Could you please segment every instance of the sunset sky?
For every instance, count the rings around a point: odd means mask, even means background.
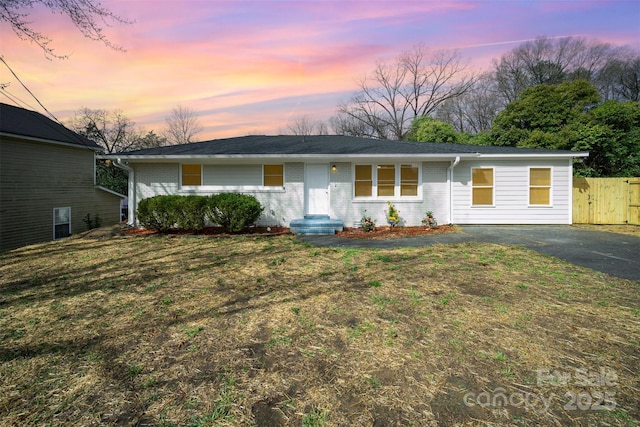
[[[37,46],[19,39],[5,22],[0,23],[0,53],[27,86],[58,119],[66,121],[81,107],[112,110],[119,109],[144,130],[160,133],[171,109],[180,105],[195,111],[205,129],[198,137],[202,140],[256,133],[276,134],[285,129],[288,120],[304,115],[327,122],[340,102],[347,101],[354,92],[356,80],[374,68],[377,60],[394,57],[419,42],[433,49],[458,49],[463,58],[478,70],[488,69],[492,61],[524,41],[541,36],[555,37],[566,36],[582,37],[640,49],[640,0],[468,1],[411,1],[255,0],[103,0],[101,4],[134,23],[128,24],[115,23],[104,30],[107,37],[126,51],[116,51],[83,37],[65,17],[53,15],[47,10],[32,10],[32,26],[53,40],[52,45],[58,54],[69,55],[67,60],[48,60]],[[0,62],[0,85],[9,84],[5,92],[25,103],[18,104],[0,93],[0,101],[44,112]]]

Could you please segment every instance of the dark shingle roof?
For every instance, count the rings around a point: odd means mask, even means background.
[[[195,156],[218,155],[226,156],[241,155],[394,155],[420,155],[429,154],[450,155],[454,156],[464,154],[558,154],[565,155],[578,153],[562,150],[548,150],[508,147],[398,141],[382,140],[358,137],[332,135],[310,136],[248,136],[213,140],[194,143],[153,148],[132,151],[119,154],[125,156]]]
[[[96,150],[101,150],[101,147],[94,142],[68,129],[62,125],[52,120],[37,112],[6,104],[0,102],[0,133],[4,133],[8,134],[76,145],[85,147]]]

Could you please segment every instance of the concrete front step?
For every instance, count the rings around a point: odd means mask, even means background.
[[[316,235],[335,234],[336,231],[343,231],[343,221],[336,219],[332,219],[327,215],[305,215],[304,218],[292,220],[289,227],[291,232],[295,234],[312,234]]]

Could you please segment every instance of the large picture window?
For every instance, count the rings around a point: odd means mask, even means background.
[[[420,169],[418,164],[397,164],[386,163],[382,164],[363,164],[354,166],[354,197],[358,198],[362,197],[379,198],[387,199],[397,197],[418,197],[420,185]]]
[[[494,204],[494,168],[472,168],[472,206],[489,206]]]
[[[529,173],[529,205],[542,205],[546,206],[551,205],[551,187],[552,183],[551,174],[551,168],[530,168]]]

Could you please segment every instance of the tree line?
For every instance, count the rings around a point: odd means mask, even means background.
[[[417,45],[392,60],[378,62],[372,72],[358,81],[358,90],[348,101],[338,106],[336,114],[329,121],[332,131],[337,134],[398,140],[589,151],[591,156],[574,167],[577,176],[640,176],[640,54],[627,46],[619,46],[576,37],[553,38],[542,37],[521,44],[494,61],[489,71],[474,75],[456,51],[440,51],[430,54],[424,45]],[[321,129],[322,121],[318,125],[302,127],[307,131]],[[300,128],[295,121],[287,127],[294,133]],[[305,123],[315,123],[305,115]]]
[[[587,176],[640,176],[640,53],[631,48],[577,37],[540,38],[523,43],[494,60],[489,70],[479,74],[473,73],[457,51],[431,51],[423,44],[418,44],[390,60],[380,60],[372,71],[357,81],[357,90],[350,99],[337,106],[337,111],[327,124],[305,115],[292,119],[283,132],[304,135],[330,133],[386,139],[590,151],[590,157],[574,168],[577,174]],[[194,142],[202,128],[195,112],[178,106],[172,112],[161,135],[140,130],[119,111],[80,109],[68,125],[75,131],[96,141],[110,153],[170,144]],[[0,0],[0,21],[8,23],[19,38],[31,41],[41,48],[46,57],[62,59],[67,56],[55,54],[48,38],[33,27],[29,19],[34,5],[40,5],[68,17],[82,35],[117,50],[123,50],[104,35],[102,23],[131,24],[93,0]],[[108,187],[121,192],[126,191],[126,184],[119,183]],[[116,168],[106,169],[101,164],[98,171],[111,173]]]

